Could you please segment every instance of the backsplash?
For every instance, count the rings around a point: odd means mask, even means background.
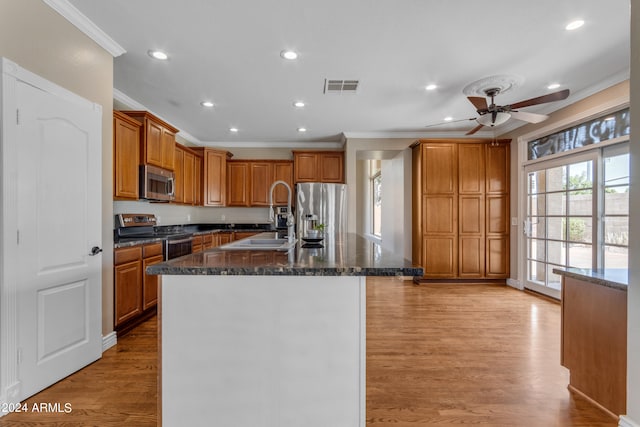
[[[269,222],[268,215],[269,208],[215,207],[202,207],[194,206],[176,205],[165,203],[154,203],[142,201],[113,201],[113,214],[126,213],[154,214],[158,221],[158,225],[192,224],[201,223],[264,223]]]

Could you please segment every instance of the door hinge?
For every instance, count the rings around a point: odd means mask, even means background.
[[[20,123],[20,118],[19,109],[16,109],[16,124],[19,125]]]
[[[18,348],[17,355],[17,362],[18,364],[22,363],[23,354],[22,349],[23,348]]]
[[[19,246],[20,242],[20,234],[18,229],[17,232],[17,240],[16,242]]]

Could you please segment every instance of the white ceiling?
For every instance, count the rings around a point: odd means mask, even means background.
[[[305,142],[311,147],[322,141],[340,141],[344,133],[349,137],[413,137],[434,135],[461,135],[476,123],[467,121],[426,128],[450,116],[457,120],[475,117],[475,110],[461,90],[478,79],[504,74],[519,77],[524,83],[496,97],[496,103],[503,105],[553,92],[545,87],[555,81],[572,91],[568,100],[527,108],[527,112],[548,113],[629,77],[629,0],[448,0],[234,0],[68,0],[127,51],[114,59],[114,84],[117,93],[134,100],[187,133],[196,144],[233,146],[236,142],[276,143]],[[361,84],[356,94],[323,94],[324,79],[357,79]],[[147,53],[150,49],[163,49],[171,58],[166,62],[152,59]],[[296,61],[284,61],[279,55],[283,49],[295,49],[300,55]],[[570,33],[564,29],[567,23],[578,18],[586,21],[583,27]],[[499,134],[525,123],[513,119],[495,130]],[[212,99],[216,106],[205,110],[199,102]],[[297,110],[292,103],[302,99],[308,106]],[[429,92],[424,87],[434,82],[439,88]],[[309,129],[304,135],[295,130],[301,126]],[[229,132],[231,125],[240,129],[236,135]]]

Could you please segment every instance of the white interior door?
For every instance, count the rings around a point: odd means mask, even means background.
[[[97,359],[101,356],[101,257],[99,253],[91,255],[92,247],[101,247],[101,113],[100,109],[44,91],[24,82],[18,82],[16,89],[17,107],[17,142],[18,170],[17,183],[18,267],[17,300],[18,316],[18,372],[21,385],[20,396],[25,399]]]

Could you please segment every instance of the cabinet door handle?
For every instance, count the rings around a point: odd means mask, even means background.
[[[95,246],[91,248],[91,253],[89,253],[90,256],[94,256],[102,252],[102,248],[98,247],[99,246]]]

